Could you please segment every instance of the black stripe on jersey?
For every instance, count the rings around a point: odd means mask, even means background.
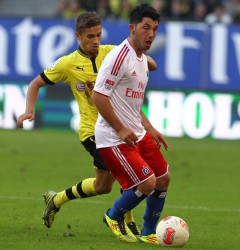
[[[46,83],[50,85],[54,85],[55,83],[49,80],[44,73],[43,71],[40,75],[41,77],[44,81]]]
[[[92,57],[94,58],[90,58],[91,60],[94,72],[94,73],[98,73],[97,67],[96,66],[96,62],[95,61],[96,57]]]
[[[79,47],[78,49],[81,55],[90,59],[92,63],[94,73],[98,73],[98,72],[95,60],[96,58],[97,57],[90,58],[89,55],[86,54],[85,51],[82,50],[80,46]]]

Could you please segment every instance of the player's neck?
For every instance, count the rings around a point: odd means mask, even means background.
[[[141,58],[143,53],[143,50],[139,49],[134,41],[135,40],[130,37],[127,38],[129,39],[127,39],[132,48],[134,49],[138,58]]]
[[[96,54],[92,55],[88,53],[82,48],[81,47],[80,45],[79,48],[80,53],[87,57],[91,58],[95,58],[96,56]]]

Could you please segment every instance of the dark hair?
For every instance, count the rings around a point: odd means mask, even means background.
[[[87,12],[82,14],[77,17],[75,23],[77,33],[78,31],[81,34],[86,28],[90,28],[99,25],[101,25],[101,20],[99,16],[98,16],[96,12]]]
[[[130,15],[130,23],[136,24],[141,22],[144,17],[148,17],[155,21],[156,19],[159,23],[160,19],[160,15],[157,11],[156,9],[155,9],[151,6],[145,3],[144,3],[137,6],[133,9],[131,11],[129,17]]]

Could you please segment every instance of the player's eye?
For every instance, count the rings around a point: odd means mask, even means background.
[[[144,25],[143,29],[147,30],[151,28],[149,26],[145,26]]]

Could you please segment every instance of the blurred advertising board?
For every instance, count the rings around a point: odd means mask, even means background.
[[[191,138],[198,139],[209,137],[216,139],[240,139],[240,95],[227,93],[206,92],[190,91],[186,90],[182,91],[147,91],[147,104],[145,112],[155,128],[163,132],[164,135],[171,137],[182,137],[186,136]]]
[[[209,137],[216,139],[240,139],[240,95],[231,93],[204,92],[183,90],[173,91],[149,90],[146,94],[146,99],[144,105],[144,111],[147,116],[154,126],[166,136],[173,137],[182,137],[186,136],[191,138],[198,139]],[[26,121],[23,128],[28,129],[49,127],[58,128],[69,128],[77,132],[79,121],[78,107],[76,101],[72,99],[72,95],[67,85],[60,85],[51,91],[52,87],[50,87],[40,89],[39,97],[35,112],[35,121],[30,123]],[[0,84],[0,128],[11,129],[16,128],[16,118],[25,110],[25,101],[27,85],[11,84]]]

